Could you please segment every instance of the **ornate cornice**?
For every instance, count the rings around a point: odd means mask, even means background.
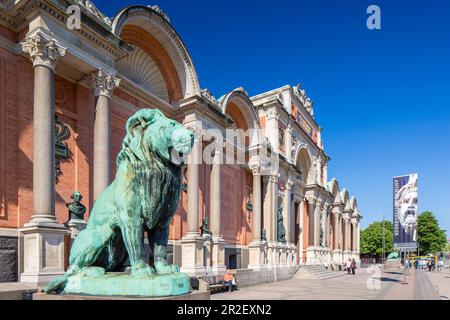
[[[55,71],[57,61],[65,55],[66,49],[57,43],[56,40],[52,39],[39,30],[38,31],[26,37],[26,39],[21,43],[22,51],[29,55],[34,67],[39,66],[44,66],[49,68],[54,71]]]
[[[215,97],[213,95],[209,89],[205,88],[206,89],[201,90],[201,93],[202,97],[203,97],[209,101],[214,105],[218,107],[219,107],[219,103]]]
[[[105,96],[111,98],[113,90],[120,85],[120,79],[116,78],[112,75],[107,73],[100,69],[90,74],[89,79],[91,86],[94,90],[95,96]]]
[[[306,93],[306,91],[301,88],[301,84],[297,84],[293,89],[294,94],[300,101],[311,116],[314,116],[313,103]]]
[[[112,24],[111,19],[107,17],[99,11],[92,1],[88,0],[74,0],[74,2],[78,4],[84,8],[90,13],[102,22],[109,26]]]

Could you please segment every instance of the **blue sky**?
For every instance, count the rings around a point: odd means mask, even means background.
[[[322,127],[326,151],[332,159],[329,165],[329,176],[338,178],[341,188],[347,187],[352,195],[356,195],[363,217],[363,227],[376,220],[381,220],[383,211],[389,219],[392,215],[392,177],[415,172],[419,173],[419,206],[421,211],[430,210],[436,214],[442,227],[450,231],[450,177],[450,1],[440,0],[339,1],[311,0],[233,0],[221,1],[199,0],[181,1],[161,0],[157,2],[142,0],[110,1],[96,0],[99,9],[111,17],[121,8],[133,4],[157,4],[163,9],[188,47],[197,70],[202,88],[208,87],[217,97],[241,85],[252,95],[288,84],[301,83],[315,103],[316,120]],[[381,7],[382,30],[371,30],[366,29],[366,9],[371,3]]]

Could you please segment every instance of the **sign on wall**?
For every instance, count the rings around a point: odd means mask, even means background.
[[[410,175],[395,177],[393,179],[393,214],[394,236],[394,248],[400,249],[403,251],[415,251],[417,248],[417,225],[418,203],[418,174],[410,174]]]

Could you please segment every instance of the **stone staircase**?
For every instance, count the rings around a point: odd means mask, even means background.
[[[341,271],[333,271],[329,269],[328,270],[322,265],[306,265],[300,267],[295,275],[294,279],[313,279],[322,280],[343,276],[344,276],[348,273]]]

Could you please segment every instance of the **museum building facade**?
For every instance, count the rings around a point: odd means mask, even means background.
[[[238,88],[216,99],[209,90],[200,87],[194,65],[187,49],[165,13],[156,6],[133,6],[125,8],[111,19],[103,15],[90,0],[2,0],[0,8],[0,282],[20,281],[42,283],[63,272],[67,266],[71,240],[80,226],[67,224],[69,202],[74,191],[80,192],[86,209],[85,221],[96,199],[114,178],[117,156],[122,146],[127,118],[142,108],[156,108],[194,132],[197,139],[187,165],[183,169],[183,187],[179,207],[170,227],[170,259],[189,274],[223,273],[227,268],[248,272],[274,272],[290,274],[300,265],[317,264],[336,269],[349,258],[359,259],[360,214],[354,197],[334,179],[328,180],[328,156],[324,150],[320,127],[315,120],[313,104],[302,87],[289,85],[250,97],[243,88]],[[205,137],[212,130],[224,136],[231,129],[249,132],[242,145],[234,146],[228,139],[214,140],[211,163],[202,162],[202,152],[211,146],[211,137]],[[80,28],[68,27],[72,20],[69,5],[80,9]],[[244,163],[228,163],[223,156],[231,148],[233,157],[240,155],[246,159]],[[268,150],[277,160],[277,166],[268,166],[261,150]]]

